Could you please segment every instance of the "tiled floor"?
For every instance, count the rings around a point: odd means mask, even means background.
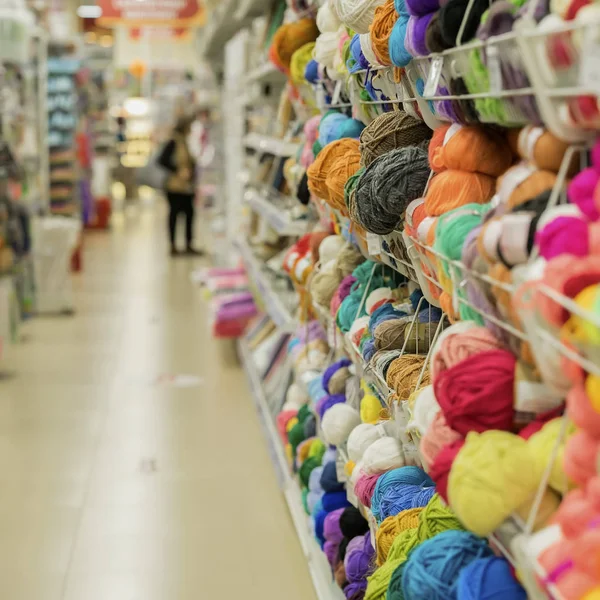
[[[185,259],[171,261],[166,257],[162,217],[153,209],[119,220],[113,232],[86,236],[85,271],[75,279],[77,316],[35,319],[22,328],[25,339],[0,366],[15,375],[0,381],[0,599],[9,600],[198,600],[206,599],[313,600],[314,594],[302,552],[278,487],[242,370],[226,358],[224,348],[210,338],[208,316],[199,291],[191,286],[188,275],[195,262]],[[202,385],[181,389],[155,383],[161,375],[178,373],[200,376]]]

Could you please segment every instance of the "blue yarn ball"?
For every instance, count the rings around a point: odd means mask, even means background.
[[[369,325],[369,330],[372,336],[377,326],[385,321],[400,318],[407,316],[406,312],[397,309],[390,303],[386,303],[375,310],[371,315]]]
[[[457,600],[527,600],[527,593],[513,576],[511,570],[510,565],[506,559],[501,557],[491,557],[475,560],[461,571],[458,581]]]
[[[326,512],[331,512],[340,508],[344,508],[351,505],[348,501],[345,490],[342,491],[332,492],[326,492],[323,496],[321,500],[323,508]]]
[[[425,487],[421,488],[418,492],[416,492],[412,499],[412,503],[411,508],[425,507],[429,502],[435,494],[436,490],[434,486],[430,487]]]
[[[434,483],[422,469],[412,466],[405,466],[383,474],[377,481],[371,501],[371,510],[375,518],[380,522],[386,518],[397,514],[413,507],[413,499],[426,487],[433,487]]]
[[[304,78],[310,83],[314,84],[318,83],[320,79],[318,71],[319,67],[318,62],[313,59],[307,64],[305,69]]]
[[[395,66],[404,67],[412,60],[412,56],[405,47],[405,41],[409,18],[410,16],[405,6],[404,0],[394,0],[395,8],[399,16],[392,30],[389,40],[389,55],[392,62]]]
[[[351,118],[350,118],[339,126],[336,131],[337,131],[337,139],[348,138],[359,139],[361,132],[365,129],[365,125],[361,121]]]
[[[312,380],[307,384],[307,388],[308,394],[314,404],[316,404],[319,400],[328,395],[322,384],[322,377],[318,376]]]
[[[307,498],[307,506],[309,511],[312,516],[319,512],[322,508],[321,500],[323,493],[322,491],[309,491]]]
[[[367,363],[371,359],[376,352],[375,344],[375,340],[372,338],[368,338],[370,339],[366,340],[362,348],[362,354],[363,358]]]
[[[327,448],[323,456],[322,463],[323,464],[325,464],[329,462],[336,461],[337,457],[337,448],[330,446],[331,447]]]
[[[403,572],[402,581],[402,588],[406,600],[458,600],[458,581],[461,571],[475,560],[491,556],[492,552],[486,541],[469,532],[450,530],[443,532],[419,545],[410,553]]]
[[[311,514],[313,517],[313,520],[317,514],[321,511],[323,510],[322,501],[322,499],[323,493],[319,493],[319,497],[317,501],[314,503],[313,510],[311,510]]]
[[[314,530],[315,536],[321,545],[322,547],[325,543],[324,532],[324,524],[328,511],[324,510],[319,510],[314,516]]]
[[[330,462],[325,464],[321,473],[320,482],[321,488],[326,492],[336,492],[344,490],[344,484],[339,482],[337,475],[336,462]]]
[[[343,123],[350,119],[349,117],[340,113],[330,112],[323,116],[319,125],[319,132],[318,141],[323,147],[339,138],[338,133]]]
[[[309,476],[308,489],[312,492],[322,492],[324,491],[322,487],[320,482],[321,480],[321,476],[323,472],[324,468],[323,466],[319,466],[312,470]]]
[[[363,53],[360,43],[360,38],[359,34],[355,34],[350,43],[350,51],[351,59],[349,58],[347,62],[347,67],[350,74],[354,73],[360,70],[368,69],[370,65]]]

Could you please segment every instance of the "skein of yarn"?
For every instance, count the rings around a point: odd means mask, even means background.
[[[394,0],[386,0],[386,2],[376,8],[372,23],[369,29],[372,47],[375,54],[380,64],[388,67],[392,64],[389,53],[389,41],[392,29],[398,19],[398,15],[395,9]]]
[[[357,33],[361,34],[368,33],[369,29],[374,17],[376,8],[381,5],[384,4],[385,0],[330,0],[333,9],[343,23],[348,27]]]
[[[351,217],[369,232],[383,235],[388,234],[401,226],[405,209],[414,200],[422,196],[429,176],[428,160],[426,151],[418,147],[410,146],[391,151],[375,159],[364,172],[358,181],[349,209]]]
[[[361,424],[360,413],[346,404],[339,403],[332,407],[325,413],[321,422],[321,427],[324,437],[328,444],[335,446],[341,446],[347,439],[354,428]]]
[[[367,167],[378,157],[398,148],[418,145],[431,137],[432,132],[423,121],[410,116],[405,112],[400,110],[383,113],[373,120],[361,133],[359,146],[360,156],[360,163],[361,167]]]
[[[367,448],[362,459],[363,470],[365,474],[370,475],[379,474],[405,465],[405,458],[401,442],[391,437],[385,437],[376,441]]]

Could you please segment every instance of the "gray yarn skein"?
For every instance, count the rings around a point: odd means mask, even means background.
[[[427,150],[414,146],[410,146],[391,151],[379,157],[369,165],[358,181],[352,202],[351,215],[363,228],[372,233],[380,235],[386,235],[397,229],[403,220],[405,211],[409,203],[423,195],[428,179],[430,170]]]

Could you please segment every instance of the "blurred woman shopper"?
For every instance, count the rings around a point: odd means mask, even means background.
[[[168,227],[171,247],[171,255],[175,256],[181,254],[176,245],[176,238],[177,222],[181,213],[185,216],[186,255],[202,255],[201,251],[195,250],[193,246],[194,230],[195,171],[196,165],[188,144],[188,137],[195,117],[180,117],[175,125],[171,138],[165,146],[158,160],[159,164],[169,172],[166,182],[165,189],[169,205]]]

